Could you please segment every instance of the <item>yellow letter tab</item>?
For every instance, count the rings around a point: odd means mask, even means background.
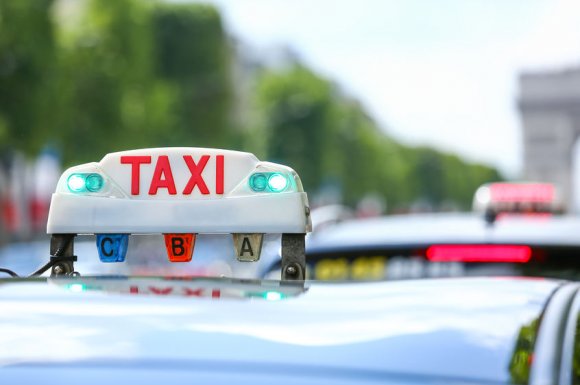
[[[196,234],[189,234],[183,233],[181,234],[164,234],[165,244],[169,260],[172,262],[187,262],[191,261],[194,247],[195,245]]]
[[[242,262],[253,262],[259,260],[260,257],[263,239],[263,234],[258,233],[254,234],[242,234],[234,233],[233,236],[234,246],[237,259]]]

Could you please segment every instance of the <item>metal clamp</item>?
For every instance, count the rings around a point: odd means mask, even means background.
[[[77,260],[77,256],[74,255],[74,238],[77,234],[53,234],[51,238],[50,251],[50,261],[29,276],[39,276],[51,268],[51,277],[78,275],[80,274],[74,271],[74,264]]]
[[[281,263],[281,280],[305,280],[306,267],[305,258],[305,234],[282,234]]]

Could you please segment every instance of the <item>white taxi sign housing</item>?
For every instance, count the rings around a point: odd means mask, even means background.
[[[99,162],[85,164],[70,168],[62,174],[52,198],[47,228],[48,234],[88,234],[125,233],[134,234],[157,233],[274,233],[303,234],[309,232],[311,227],[307,198],[298,175],[291,168],[277,164],[259,161],[253,154],[226,150],[181,147],[144,149],[112,153],[107,155]]]

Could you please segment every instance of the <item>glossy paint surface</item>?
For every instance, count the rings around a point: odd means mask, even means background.
[[[171,281],[151,279],[139,282],[158,289],[144,295],[121,293],[113,280],[109,286],[106,279],[98,290],[82,291],[83,280],[71,281],[69,286],[45,282],[13,282],[7,279],[0,284],[0,345],[0,363],[4,366],[44,363],[71,365],[81,362],[141,365],[172,365],[185,362],[193,368],[204,362],[224,373],[234,367],[269,368],[283,366],[330,372],[353,370],[359,373],[374,373],[385,379],[401,373],[424,378],[510,382],[510,365],[520,331],[537,319],[558,282],[544,280],[482,278],[393,282],[330,284],[308,283],[305,292],[287,296],[270,297],[266,296],[207,297],[163,295],[163,288],[171,287]],[[190,290],[207,285],[191,280]],[[256,288],[248,283],[247,293],[256,293]],[[211,285],[220,287],[218,279]]]

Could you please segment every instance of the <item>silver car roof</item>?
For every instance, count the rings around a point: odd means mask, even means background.
[[[485,222],[482,216],[470,213],[456,213],[452,214],[417,214],[388,216],[377,218],[351,220],[340,223],[312,235],[309,239],[308,245],[310,250],[325,248],[364,247],[395,245],[417,245],[451,243],[479,244],[483,243],[545,245],[580,246],[580,217],[570,216],[534,217],[511,217],[501,218],[491,225]]]
[[[511,382],[510,364],[522,330],[537,321],[551,295],[561,283],[556,280],[479,278],[336,284],[309,283],[305,294],[277,301],[246,299],[218,299],[156,295],[124,295],[101,291],[73,292],[41,282],[4,281],[0,286],[0,338],[8,348],[0,351],[0,366],[23,365],[28,374],[35,364],[59,363],[71,365],[109,362],[109,366],[128,365],[144,369],[153,363],[168,370],[214,370],[215,374],[246,366],[254,374],[280,367],[283,373],[290,369],[292,382],[297,383],[299,373],[339,379],[349,371],[360,376],[359,381],[371,374],[384,381],[401,374],[400,383],[410,379],[439,379],[441,383]],[[162,288],[177,284],[173,281],[151,279],[146,284]],[[199,282],[192,280],[189,284],[194,290]],[[107,280],[99,280],[105,288]]]

